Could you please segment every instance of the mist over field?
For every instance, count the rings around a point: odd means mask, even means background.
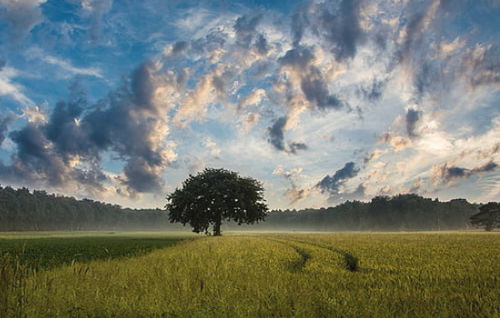
[[[223,167],[263,181],[270,209],[299,209],[329,207],[350,200],[371,200],[374,196],[412,193],[445,201],[457,198],[486,203],[500,198],[499,42],[500,8],[497,1],[433,1],[251,1],[222,2],[212,1],[152,1],[133,3],[114,1],[2,0],[0,8],[0,183],[108,202],[134,208],[163,208],[165,195],[173,191],[190,175],[209,167]]]

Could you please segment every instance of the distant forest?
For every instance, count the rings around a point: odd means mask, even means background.
[[[403,231],[426,230],[456,230],[470,228],[469,217],[478,212],[478,205],[469,203],[464,199],[456,199],[446,202],[426,198],[413,194],[407,194],[391,197],[377,196],[369,202],[351,201],[330,208],[295,210],[276,210],[269,212],[265,222],[241,227],[230,223],[223,226],[224,230],[270,230],[325,231]],[[140,210],[124,208],[119,206],[86,199],[78,200],[72,197],[58,196],[41,191],[30,192],[27,188],[16,189],[0,186],[0,231],[94,230],[191,230],[178,224],[171,224],[168,220],[168,212],[160,209]]]
[[[32,192],[25,188],[15,189],[8,187],[0,187],[0,231],[21,231],[84,230],[165,230],[184,229],[181,225],[169,223],[166,211],[160,209],[146,210],[139,210],[123,208],[118,205],[108,204],[87,199],[79,200],[72,197],[59,196],[36,190]]]
[[[348,201],[334,207],[315,209],[272,211],[268,216],[265,223],[258,225],[262,229],[287,229],[307,231],[400,231],[441,230],[458,230],[471,228],[469,218],[478,212],[479,205],[470,203],[463,199],[456,199],[446,202],[442,202],[412,194],[402,194],[393,197],[383,196],[376,196],[370,202]]]

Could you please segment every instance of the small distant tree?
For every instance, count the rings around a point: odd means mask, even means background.
[[[237,173],[224,169],[214,169],[208,168],[195,176],[191,175],[184,181],[181,189],[177,189],[167,196],[167,203],[165,207],[169,213],[170,222],[179,222],[184,225],[189,224],[196,233],[204,232],[208,234],[211,226],[214,236],[221,236],[221,222],[233,220],[239,225],[244,223],[251,224],[264,219],[268,209],[263,196],[263,185],[253,178],[240,177]]]
[[[495,228],[500,227],[500,203],[494,202],[490,202],[480,206],[479,209],[480,212],[476,214],[471,216],[470,221],[472,225],[480,226],[484,227],[486,231],[491,231]]]

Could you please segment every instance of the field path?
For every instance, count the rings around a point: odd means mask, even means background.
[[[292,271],[306,270],[308,262],[314,261],[318,262],[318,258],[323,264],[325,261],[325,257],[328,259],[334,259],[335,264],[349,271],[354,272],[358,270],[358,259],[351,254],[343,250],[334,247],[322,245],[317,243],[293,238],[289,238],[285,239],[281,238],[265,238],[268,240],[280,243],[294,249],[302,258],[291,266]],[[338,255],[325,255],[324,250],[334,253]],[[342,256],[342,261],[339,262],[338,256]]]

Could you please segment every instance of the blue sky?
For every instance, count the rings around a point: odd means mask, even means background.
[[[459,197],[480,203],[500,198],[500,1],[432,1],[428,0],[354,1],[152,1],[136,2],[103,0],[0,0],[0,185],[25,186],[78,197],[87,197],[134,207],[163,207],[166,193],[178,187],[187,176],[209,167],[222,167],[262,180],[270,208],[295,208],[328,206],[352,199],[368,200],[374,196],[413,193],[444,200]]]

